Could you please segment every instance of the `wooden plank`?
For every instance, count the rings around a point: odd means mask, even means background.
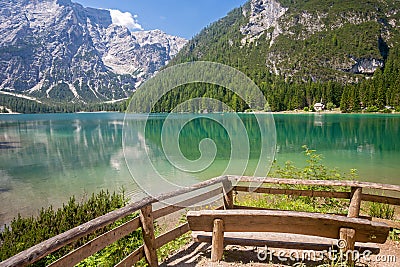
[[[214,262],[222,260],[223,253],[224,247],[224,224],[223,220],[219,219],[214,219],[213,223],[212,242],[211,257],[211,261]]]
[[[172,241],[186,233],[190,230],[189,228],[189,224],[187,223],[184,224],[179,226],[168,232],[161,235],[156,238],[156,248],[159,248],[168,243]]]
[[[272,209],[257,207],[248,206],[234,205],[234,207],[233,209],[253,210],[278,210],[276,209]],[[370,216],[362,215],[357,218],[366,219],[370,221],[372,220],[372,217]],[[329,213],[325,213],[328,214],[329,214],[341,216],[346,216],[347,218],[347,214]],[[289,209],[288,211],[290,211]]]
[[[223,186],[224,200],[224,205],[225,209],[232,209],[234,205],[233,192],[232,182],[228,180],[222,182]]]
[[[338,240],[336,239],[312,236],[293,234],[282,233],[258,232],[224,232],[224,244],[227,245],[254,246],[263,247],[267,246],[273,248],[311,250],[320,251],[332,249],[338,249],[337,244]],[[354,249],[362,253],[365,251],[370,251],[374,254],[378,254],[380,252],[380,248],[374,243],[362,243],[356,242]],[[212,233],[201,231],[192,231],[192,237],[194,242],[204,242],[212,244]]]
[[[157,256],[155,239],[154,224],[154,220],[152,214],[152,207],[153,206],[149,205],[141,209],[140,216],[140,221],[142,226],[143,232],[142,230],[144,245],[144,249],[146,260],[149,266],[152,267],[157,267],[158,265],[158,260]]]
[[[279,178],[261,177],[239,176],[232,175],[228,175],[228,179],[234,182],[255,182],[269,184],[275,184],[298,185],[304,185],[327,186],[337,186],[356,187],[385,190],[400,192],[400,185],[395,185],[374,183],[368,182],[351,181],[331,180],[307,180],[293,179]]]
[[[216,196],[222,193],[222,187],[219,187],[212,190],[199,195],[169,206],[156,210],[153,213],[153,218],[156,219],[172,213],[186,208]]]
[[[186,223],[156,238],[156,245],[157,249],[170,242],[173,240],[189,231],[189,228],[188,223]],[[142,259],[145,255],[144,250],[144,246],[141,246],[115,266],[116,267],[123,267],[132,266]]]
[[[144,248],[144,246],[142,245],[133,252],[126,257],[120,262],[116,265],[114,266],[117,267],[129,267],[133,266],[144,257],[145,257]]]
[[[381,203],[387,204],[400,206],[400,198],[390,197],[382,196],[367,194],[362,194],[362,199],[363,201],[367,201]]]
[[[400,229],[400,221],[395,221],[386,219],[376,218],[372,218],[372,221],[384,223],[386,223],[390,228],[395,229]]]
[[[331,238],[339,238],[339,228],[350,228],[357,229],[356,240],[360,242],[368,242],[383,243],[386,241],[389,231],[389,227],[385,224],[358,218],[349,218],[342,216],[304,212],[286,211],[262,210],[226,210],[222,211],[216,210],[204,210],[200,211],[189,211],[187,217],[191,230],[196,231],[212,231],[213,225],[213,220],[218,218],[224,221],[225,232],[278,232],[319,236]]]
[[[90,256],[125,236],[136,230],[140,227],[140,223],[139,216],[129,221],[118,227],[111,230],[92,240],[49,265],[49,266],[53,267],[60,266],[60,267],[67,266],[73,266]]]
[[[320,197],[337,198],[342,199],[350,199],[350,192],[335,192],[327,191],[305,190],[288,189],[268,188],[262,188],[264,187],[255,188],[243,186],[236,186],[235,185],[234,190],[244,192],[252,192],[270,194],[275,194],[290,195],[297,196]]]
[[[65,246],[76,240],[110,224],[137,211],[145,206],[153,203],[171,198],[219,183],[228,178],[225,176],[221,176],[197,184],[189,187],[180,188],[180,189],[153,197],[147,197],[116,210],[94,219],[65,232],[40,243],[28,249],[23,251],[8,259],[0,263],[6,266],[25,266],[35,262],[60,248]]]

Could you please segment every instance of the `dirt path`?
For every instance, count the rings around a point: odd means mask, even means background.
[[[210,262],[211,248],[210,244],[202,243],[190,243],[168,259],[162,264],[159,266],[168,267],[193,267],[214,266],[218,267],[239,266],[263,267],[278,266],[296,266],[300,267],[307,266],[321,266],[326,267],[331,266],[329,260],[316,261],[308,260],[302,262],[301,260],[297,261],[290,260],[289,255],[280,257],[276,253],[271,256],[269,254],[266,260],[259,259],[259,256],[263,257],[263,248],[254,247],[250,246],[246,247],[240,246],[227,246],[224,252],[224,260],[217,263]],[[400,242],[388,241],[384,244],[379,246],[381,250],[380,255],[372,255],[368,263],[364,260],[356,264],[356,266],[386,267],[393,267],[400,266]],[[301,251],[298,252],[301,256]]]

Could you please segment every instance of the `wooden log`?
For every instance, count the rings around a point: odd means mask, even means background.
[[[189,229],[187,222],[186,224],[180,226],[156,238],[156,245],[157,249],[161,247],[167,243],[173,240],[190,230]],[[122,267],[133,266],[145,256],[144,250],[144,246],[143,245],[137,249],[129,255],[116,265],[116,267]]]
[[[386,241],[389,231],[389,227],[385,224],[358,218],[348,218],[344,216],[314,213],[289,211],[267,210],[204,210],[200,211],[189,211],[187,217],[191,230],[196,231],[212,231],[214,219],[222,219],[224,222],[224,232],[277,232],[299,234],[318,236],[339,239],[339,228],[348,228],[357,229],[356,236],[356,240],[360,242],[366,242],[383,243]]]
[[[234,207],[233,209],[253,210],[278,210],[276,209],[272,209],[256,207],[248,206],[234,205]],[[357,218],[364,219],[366,219],[370,221],[372,221],[372,217],[370,216],[366,216],[362,215]],[[330,213],[326,213],[326,214],[330,214],[334,215],[343,216],[347,217],[347,214]],[[390,226],[386,219],[385,221],[381,221],[389,225]],[[379,220],[375,220],[373,221],[377,221]],[[288,211],[290,211],[289,209]]]
[[[144,250],[147,262],[150,267],[157,267],[158,265],[158,259],[157,257],[156,246],[154,228],[154,222],[152,214],[152,207],[153,206],[149,205],[141,209],[140,215],[140,219],[142,226],[143,231]]]
[[[359,215],[362,197],[362,188],[360,187],[352,187],[351,190],[351,196],[349,208],[348,213],[348,217],[353,218],[357,218]]]
[[[73,266],[90,256],[123,237],[138,229],[140,225],[139,217],[137,217],[116,228],[111,230],[96,238],[92,240],[80,247],[71,252],[49,265],[49,266],[53,267],[58,266],[62,267],[67,266]]]
[[[341,252],[345,254],[347,262],[351,265],[353,264],[353,259],[351,253],[347,253],[354,251],[354,248],[356,240],[356,229],[352,228],[340,228],[339,233],[339,238],[340,238],[339,242],[344,242],[343,246],[339,247]],[[355,218],[359,217],[360,208],[361,204],[362,196],[362,187],[351,187],[351,196],[349,208],[347,217],[351,218]]]
[[[224,180],[226,180],[226,176],[221,176],[197,184],[192,186],[183,188],[164,194],[153,197],[147,197],[116,210],[94,219],[65,232],[40,243],[28,249],[23,251],[8,259],[2,262],[0,262],[6,266],[25,266],[35,262],[60,248],[65,246],[80,238],[89,234],[137,211],[147,205],[174,197],[216,184],[220,183]]]
[[[356,235],[357,230],[349,228],[341,228],[339,232],[340,234],[340,238],[338,242],[338,245],[341,252],[341,254],[344,258],[343,259],[347,261],[348,265],[353,266],[354,260],[352,253],[355,249]]]
[[[358,187],[372,189],[388,190],[391,191],[400,192],[400,185],[381,184],[377,183],[365,182],[351,181],[329,180],[307,180],[293,179],[279,178],[261,177],[239,176],[232,175],[228,175],[228,179],[235,182],[256,182],[268,184],[275,184],[298,185],[303,185],[326,186],[337,186],[354,187]]]
[[[289,189],[269,188],[265,188],[261,187],[257,188],[253,188],[244,186],[235,186],[235,190],[237,191],[246,192],[251,192],[269,194],[275,194],[290,195],[297,196],[320,197],[337,198],[342,199],[350,199],[350,192],[336,192],[326,191],[304,190]]]
[[[145,257],[144,248],[143,244],[142,246],[141,246],[137,249],[126,257],[120,262],[116,265],[114,266],[117,267],[129,267],[133,266],[144,257]]]
[[[222,260],[223,253],[224,247],[224,224],[223,220],[219,219],[215,219],[213,222],[212,244],[211,257],[211,261],[214,262]]]
[[[189,224],[187,223],[184,224],[179,226],[166,233],[163,234],[156,238],[156,248],[159,248],[168,243],[172,241],[186,233],[190,230],[189,228]]]
[[[380,203],[394,205],[400,206],[400,198],[390,197],[382,196],[367,194],[362,194],[362,200],[365,201],[375,202]]]
[[[395,221],[386,219],[376,218],[372,218],[372,221],[384,223],[386,223],[390,228],[395,229],[400,229],[400,221]]]
[[[338,249],[337,245],[338,241],[337,239],[326,238],[313,236],[300,235],[296,234],[262,232],[224,232],[224,245],[254,246],[261,247],[289,249],[295,249],[321,251],[325,250],[328,251],[333,248],[337,250]],[[194,242],[206,242],[211,244],[212,240],[212,233],[201,231],[192,231],[192,238]],[[357,243],[355,245],[355,249],[361,253],[365,251],[370,251],[374,254],[379,254],[380,248],[374,243]]]
[[[153,214],[153,218],[156,219],[191,206],[216,196],[222,193],[222,187],[219,187],[214,189],[194,197],[180,202],[154,211]]]
[[[224,180],[222,183],[223,185],[224,201],[224,205],[225,209],[232,209],[234,205],[233,192],[232,182],[228,180]]]

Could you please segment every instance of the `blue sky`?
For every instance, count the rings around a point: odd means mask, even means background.
[[[189,39],[199,32],[202,29],[211,23],[225,16],[231,10],[244,4],[247,0],[124,0],[120,1],[114,0],[71,0],[87,7],[92,7],[115,10],[113,14],[114,19],[118,20],[122,24],[126,24],[130,29],[140,28],[147,30],[159,29],[169,34],[183,37]]]

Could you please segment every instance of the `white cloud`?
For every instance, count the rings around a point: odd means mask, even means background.
[[[143,27],[138,23],[137,19],[137,15],[133,15],[129,12],[121,12],[120,10],[116,10],[110,9],[110,14],[112,19],[112,23],[118,25],[127,27],[130,30],[143,30]]]

